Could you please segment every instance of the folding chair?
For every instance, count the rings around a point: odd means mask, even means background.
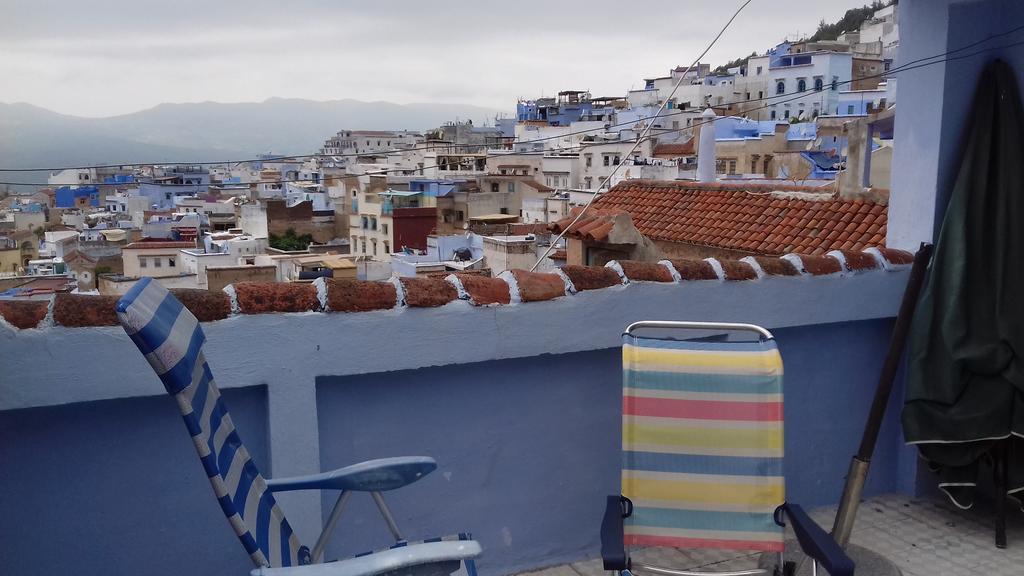
[[[608,497],[601,530],[604,568],[623,573],[630,570],[672,576],[707,574],[751,575],[769,573],[768,569],[721,572],[696,572],[631,562],[626,546],[748,550],[779,554],[774,575],[793,573],[795,566],[784,559],[784,522],[788,519],[802,548],[813,561],[814,574],[819,563],[833,576],[853,576],[853,564],[840,547],[798,505],[785,503],[783,465],[783,418],[782,361],[770,331],[753,325],[688,322],[638,322],[629,326],[623,336],[623,363],[622,494]]]
[[[169,393],[176,401],[222,511],[257,569],[252,571],[252,575],[307,576],[367,576],[386,572],[397,574],[451,574],[464,563],[469,576],[475,576],[474,558],[482,552],[480,546],[466,534],[417,542],[405,541],[381,493],[413,483],[436,468],[435,460],[425,457],[389,458],[365,462],[325,473],[285,479],[265,480],[240,440],[202,352],[205,336],[196,318],[166,289],[148,277],[140,280],[117,304],[117,315],[125,330],[158,375]],[[369,492],[396,541],[390,548],[337,562],[321,563],[324,549],[352,492]],[[339,497],[312,551],[300,543],[274,498],[273,493],[294,490],[339,490]]]

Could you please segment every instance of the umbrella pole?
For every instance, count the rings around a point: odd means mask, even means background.
[[[916,254],[895,323],[888,352],[884,362],[858,452],[852,459],[842,497],[831,535],[839,545],[844,547],[848,544],[873,453],[906,342],[914,312],[933,248],[931,244],[923,243]]]

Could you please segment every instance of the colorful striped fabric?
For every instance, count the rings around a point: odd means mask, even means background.
[[[773,511],[784,502],[782,361],[773,341],[745,342],[643,338],[625,334],[623,349],[623,454],[622,493],[634,503],[633,515],[625,520],[626,545],[782,551],[783,531],[773,520]]]
[[[308,562],[308,552],[300,544],[237,433],[202,352],[205,337],[197,319],[166,289],[150,278],[143,278],[117,303],[117,313],[122,326],[156,372],[168,392],[176,401],[222,510],[256,567],[276,567],[293,566]]]

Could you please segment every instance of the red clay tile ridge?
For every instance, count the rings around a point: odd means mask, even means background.
[[[379,282],[329,278],[313,284],[289,283],[241,283],[227,286],[222,293],[199,290],[173,290],[174,294],[203,322],[215,321],[236,315],[275,313],[349,313],[406,308],[439,307],[458,299],[474,306],[496,306],[561,299],[585,291],[598,291],[610,288],[628,289],[628,284],[643,282],[674,284],[707,281],[726,283],[745,281],[757,282],[767,277],[818,276],[828,275],[841,277],[909,268],[914,258],[910,252],[886,248],[877,248],[861,251],[837,251],[819,255],[789,254],[780,258],[757,256],[735,261],[688,259],[664,260],[656,263],[625,260],[613,261],[604,266],[569,266],[552,273],[509,270],[495,278],[466,274],[453,274],[445,278],[408,278]],[[13,330],[113,326],[118,325],[114,309],[118,297],[61,293],[49,300],[0,299],[0,328]]]

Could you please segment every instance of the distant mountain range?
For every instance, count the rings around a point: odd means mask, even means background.
[[[85,118],[61,114],[25,103],[0,104],[0,168],[35,167],[124,163],[210,161],[249,158],[262,153],[301,154],[316,152],[328,137],[343,129],[426,130],[455,119],[470,120],[479,125],[493,120],[498,111],[469,105],[418,103],[402,105],[386,102],[366,102],[354,100],[315,101],[299,99],[272,98],[258,103],[215,103],[163,104],[134,113],[104,118]],[[46,184],[46,172],[0,172],[0,180]]]

